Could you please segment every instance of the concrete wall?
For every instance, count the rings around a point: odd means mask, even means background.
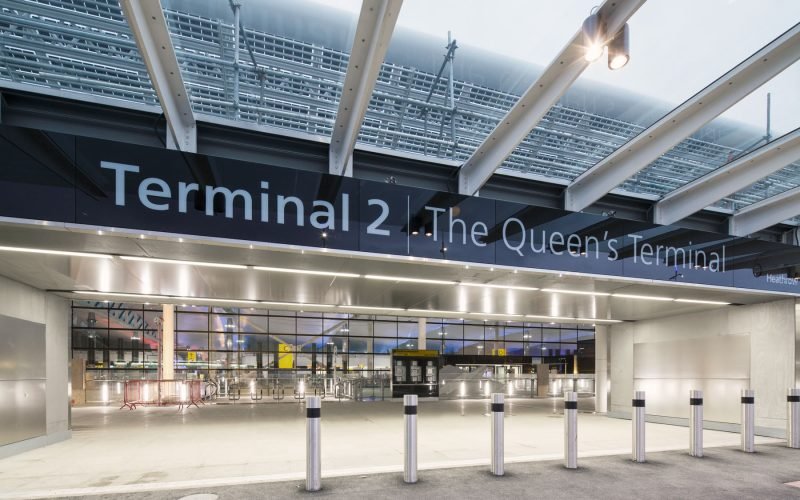
[[[68,377],[70,321],[70,306],[68,300],[8,279],[0,276],[0,314],[46,325],[45,326],[46,348],[46,434],[47,435],[0,447],[0,458],[24,451],[56,442],[70,437],[69,422]]]
[[[787,300],[744,306],[730,306],[709,311],[659,319],[613,325],[609,333],[610,416],[629,416],[633,389],[647,391],[648,415],[674,419],[679,423],[688,416],[688,389],[693,388],[704,389],[706,419],[723,424],[740,424],[738,397],[740,388],[750,388],[756,391],[756,424],[765,434],[782,435],[785,428],[785,399],[787,389],[795,384],[795,300]]]

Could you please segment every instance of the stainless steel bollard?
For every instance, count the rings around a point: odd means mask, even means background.
[[[491,407],[492,416],[491,455],[491,473],[498,476],[504,475],[504,393],[493,393]]]
[[[404,440],[405,444],[404,449],[404,482],[409,483],[417,483],[417,419],[418,399],[418,395],[404,395]]]
[[[701,390],[690,390],[690,455],[696,457],[703,457],[703,394]]]
[[[750,453],[754,452],[755,409],[754,404],[754,390],[747,389],[743,389],[741,399],[742,408],[741,413],[741,447],[742,451]]]
[[[787,400],[787,446],[791,448],[800,448],[800,389],[796,388],[789,389]]]
[[[565,467],[571,469],[577,469],[577,392],[570,391],[565,393],[564,398],[565,445]]]
[[[306,399],[307,423],[306,479],[306,491],[317,491],[321,489],[321,434],[320,430],[321,410],[321,398],[318,396],[308,396]]]
[[[645,391],[634,391],[632,402],[632,460],[636,462],[642,463],[646,461],[645,450]]]

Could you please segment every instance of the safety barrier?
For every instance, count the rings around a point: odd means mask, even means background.
[[[181,408],[192,406],[199,407],[198,403],[203,404],[203,382],[199,380],[129,380],[124,383],[124,400],[120,409],[127,408],[131,410],[143,405],[162,406],[176,405]]]
[[[306,401],[307,422],[306,437],[307,450],[306,455],[306,491],[317,491],[321,489],[321,429],[320,425],[321,415],[321,399],[317,396],[309,396]]]
[[[307,410],[306,453],[306,491],[318,491],[321,487],[320,451],[321,447],[320,425],[321,413],[321,396],[308,396],[305,400]],[[418,482],[418,442],[417,438],[418,396],[406,394],[403,399],[404,434],[403,479],[405,483],[412,484]],[[490,457],[491,473],[496,476],[504,476],[504,393],[491,393],[491,444]],[[564,466],[569,469],[577,469],[577,432],[578,394],[571,390],[564,395]],[[645,391],[634,391],[632,402],[633,415],[632,428],[632,461],[645,463]],[[703,427],[703,391],[691,390],[690,395],[690,455],[697,457],[703,457],[702,433]],[[789,389],[787,400],[787,447],[800,449],[800,389]],[[742,408],[742,451],[753,452],[755,393],[751,390],[743,390],[741,398]]]
[[[493,475],[500,476],[504,475],[504,397],[504,393],[494,393],[492,396],[491,411],[492,415],[491,438],[491,472]]]
[[[418,399],[418,395],[404,395],[404,482],[409,483],[417,483],[417,421]]]

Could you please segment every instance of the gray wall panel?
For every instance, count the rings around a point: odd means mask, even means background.
[[[0,445],[10,444],[46,434],[47,430],[46,391],[46,342],[45,325],[7,316],[0,315]]]
[[[638,379],[647,378],[703,379],[708,378],[741,379],[750,379],[750,335],[721,335],[708,337],[650,342],[634,343],[634,377]]]
[[[0,315],[0,380],[45,379],[46,375],[45,354],[45,325],[7,316]]]
[[[46,393],[44,380],[17,380],[15,381],[0,381],[0,446],[21,441],[46,434]]]

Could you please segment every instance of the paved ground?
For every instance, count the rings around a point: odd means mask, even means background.
[[[759,499],[800,498],[800,482],[794,487],[783,484],[800,480],[800,450],[793,450],[777,445],[764,445],[754,454],[747,454],[732,448],[710,449],[704,458],[692,458],[685,452],[663,452],[651,454],[647,464],[632,463],[627,456],[596,457],[580,460],[579,470],[566,470],[560,461],[509,464],[505,478],[489,475],[486,467],[444,469],[421,472],[419,484],[407,485],[402,482],[402,473],[333,478],[323,481],[323,490],[314,494],[305,492],[301,481],[233,486],[192,490],[115,495],[114,499],[171,500],[194,494],[216,494],[220,500],[270,498],[314,498],[318,497],[352,499],[407,498],[476,499],[534,497],[571,500],[588,498],[641,499]]]
[[[178,413],[175,408],[143,408],[131,411],[114,408],[80,408],[73,411],[73,439],[0,460],[0,498],[60,497],[94,494],[118,494],[141,491],[166,491],[197,487],[215,487],[296,480],[305,476],[305,408],[297,403],[265,405],[210,405]],[[324,401],[322,411],[322,465],[325,477],[388,473],[402,470],[402,404],[398,402],[353,403]],[[418,427],[420,469],[433,469],[480,466],[488,463],[490,440],[489,408],[486,401],[421,401]],[[520,399],[506,403],[506,459],[508,463],[553,460],[563,457],[563,401],[554,399]],[[579,457],[629,454],[631,438],[631,422],[592,414],[592,398],[579,401]],[[647,451],[686,450],[689,438],[688,428],[647,423]],[[737,445],[739,434],[706,430],[703,435],[706,447]],[[768,438],[756,438],[759,444],[777,442]]]

